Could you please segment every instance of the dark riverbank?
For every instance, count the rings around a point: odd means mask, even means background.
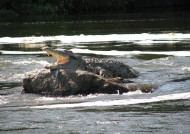
[[[175,8],[173,9],[178,8],[185,9],[183,8],[189,9],[190,3],[190,1],[188,0],[132,0],[131,5],[129,5],[133,7],[132,8],[136,10],[140,8],[144,8],[144,9],[148,8],[152,9],[157,8]]]
[[[47,14],[45,15],[56,14],[67,14],[88,13],[96,12],[123,11],[132,11],[141,9],[142,10],[153,9],[157,8],[157,9],[161,8],[161,9],[165,8],[167,9],[169,8],[174,9],[178,8],[183,9],[188,9],[190,2],[189,0],[136,0],[106,0],[102,1],[98,0],[55,0],[57,1],[51,0],[26,0],[24,1],[20,0],[14,1],[16,0],[8,0],[6,1],[0,1],[0,18],[8,17],[11,16],[32,15],[42,15]]]

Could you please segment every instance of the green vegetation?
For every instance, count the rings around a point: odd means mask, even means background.
[[[71,13],[90,12],[98,11],[113,10],[126,10],[127,8],[128,2],[131,0],[0,0],[0,6],[1,12],[3,9],[3,12],[7,11],[11,11],[10,10],[22,15],[23,14],[66,14]]]
[[[190,2],[189,0],[138,0],[0,0],[0,16],[8,14],[11,14],[15,16],[20,15],[26,15],[47,14],[66,14],[81,13],[85,13],[101,11],[123,11],[131,9],[135,10],[141,8],[152,8],[175,7],[185,7],[189,8]]]

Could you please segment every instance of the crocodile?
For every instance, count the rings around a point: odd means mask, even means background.
[[[139,72],[135,70],[131,67],[121,62],[114,60],[105,59],[91,58],[84,59],[80,56],[75,55],[72,51],[68,50],[64,50],[62,51],[50,48],[51,47],[44,47],[42,50],[47,52],[48,55],[53,57],[57,59],[57,61],[55,64],[47,66],[46,64],[45,69],[55,70],[58,69],[78,69],[94,73],[104,77],[108,77],[112,78],[116,77],[125,78],[135,78],[139,76]]]

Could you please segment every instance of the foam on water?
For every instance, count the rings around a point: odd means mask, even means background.
[[[117,100],[103,101],[87,102],[80,103],[68,104],[56,104],[50,105],[34,106],[33,106],[29,108],[42,109],[46,109],[61,108],[78,107],[89,107],[96,106],[100,107],[105,106],[103,107],[108,106],[115,106],[128,105],[135,104],[148,103],[164,101],[174,100],[189,99],[190,99],[190,92],[187,92],[185,93],[172,94],[166,95],[158,96],[146,99],[129,99]]]
[[[26,60],[18,61],[4,60],[3,62],[2,60],[0,64],[9,64],[22,65],[36,64],[46,65],[51,63],[46,62],[48,61],[44,61],[40,60],[42,61],[32,60]]]
[[[75,53],[81,53],[90,54],[105,55],[117,56],[130,55],[148,54],[161,55],[166,55],[181,56],[190,56],[190,51],[119,51],[115,50],[107,51],[97,51],[86,49],[81,49],[73,48],[75,49],[70,49]]]
[[[15,44],[34,44],[36,48],[40,46],[38,45],[43,45],[40,47],[42,47],[49,41],[56,41],[60,42],[56,45],[59,46],[68,45],[72,45],[75,47],[71,50],[75,53],[85,53],[89,54],[108,55],[114,56],[123,55],[129,55],[150,54],[164,55],[183,56],[190,56],[190,51],[118,51],[114,50],[110,51],[97,51],[86,49],[82,49],[86,47],[87,46],[84,46],[78,47],[81,46],[76,44],[80,44],[91,43],[112,42],[130,42],[141,45],[152,45],[162,43],[176,43],[182,41],[189,42],[190,40],[190,34],[175,33],[161,34],[150,34],[145,33],[141,34],[120,34],[100,35],[80,35],[66,36],[62,35],[58,36],[41,36],[37,37],[33,36],[29,37],[6,37],[0,38],[0,45],[10,44],[14,45]],[[2,54],[9,54],[7,55],[15,54],[13,55],[20,54],[26,55],[31,54],[44,54],[47,52],[39,51],[26,52],[24,51],[8,51],[0,50],[1,55]]]
[[[40,97],[34,100],[35,102],[42,103],[48,103],[46,102],[50,103],[61,102],[67,101],[72,102],[84,100],[95,98],[102,96],[104,96],[104,94],[91,94],[86,96],[80,95],[76,96],[75,94],[75,96],[61,97]]]
[[[46,61],[40,61],[32,60],[30,61],[16,61],[12,63],[15,64],[23,65],[34,64],[39,64],[44,65],[51,64]]]
[[[0,105],[2,105],[8,103],[7,100],[6,98],[5,100],[5,97],[0,95]]]
[[[27,55],[32,54],[30,55],[37,54],[46,54],[46,52],[42,51],[35,52],[31,52],[17,51],[8,51],[0,50],[1,54],[12,55]]]
[[[183,40],[190,40],[190,34],[175,33],[161,34],[150,34],[144,33],[142,34],[119,34],[101,35],[82,35],[66,36],[62,35],[58,36],[43,36],[37,37],[33,36],[29,37],[13,37],[15,38],[10,37],[6,37],[0,38],[0,44],[19,44],[36,43],[40,43],[48,41],[59,41],[64,44],[77,43],[104,42],[111,42],[115,41],[122,42],[139,42],[139,44],[143,44],[149,42],[154,43],[158,43],[158,41],[171,42],[173,42]]]
[[[190,56],[190,51],[119,51],[115,50],[107,51],[98,51],[86,49],[73,48],[75,49],[70,49],[75,53],[92,54],[100,55],[115,56],[133,55],[148,54],[160,55],[164,55],[181,56]],[[46,54],[46,52],[42,51],[36,52],[32,52],[16,51],[8,51],[0,50],[1,54],[12,55],[25,55],[42,54]]]
[[[190,71],[190,67],[182,67],[181,70],[188,71]]]

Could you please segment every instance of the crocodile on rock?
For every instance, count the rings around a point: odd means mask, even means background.
[[[113,94],[122,94],[131,91],[141,90],[143,92],[153,92],[157,87],[151,84],[141,83],[137,82],[137,83],[124,78],[134,78],[138,76],[138,72],[129,66],[123,63],[117,61],[102,59],[98,59],[94,58],[90,59],[83,59],[79,56],[77,56],[70,51],[64,50],[65,51],[60,51],[47,47],[42,49],[47,52],[48,55],[51,55],[57,59],[57,63],[52,65],[44,67],[47,69],[41,69],[26,73],[23,82],[23,89],[22,93],[31,93],[55,97],[75,95],[84,95],[100,93]]]
[[[43,50],[47,52],[48,55],[52,56],[57,59],[57,62],[54,64],[49,66],[45,66],[46,69],[54,70],[59,69],[77,69],[91,72],[97,74],[98,74],[104,77],[112,77],[131,78],[135,78],[139,76],[139,72],[135,70],[131,67],[125,64],[118,61],[113,60],[101,59],[96,58],[84,59],[79,56],[75,55],[72,51],[67,50],[61,51],[53,49],[49,47],[44,47]]]

